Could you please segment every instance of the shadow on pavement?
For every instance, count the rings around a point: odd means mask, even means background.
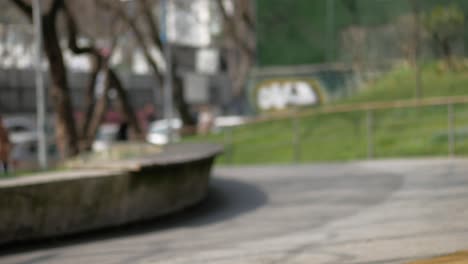
[[[115,227],[56,238],[52,238],[11,244],[0,247],[0,256],[5,255],[42,249],[53,248],[105,240],[115,239],[121,237],[154,232],[179,227],[194,227],[206,225],[230,219],[251,211],[265,204],[268,199],[265,193],[255,186],[231,179],[215,178],[211,180],[211,185],[206,198],[196,205],[188,208],[180,212],[148,221],[141,222]]]

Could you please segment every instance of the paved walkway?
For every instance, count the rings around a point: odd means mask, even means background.
[[[468,248],[468,160],[421,160],[401,161],[395,160],[333,164],[292,166],[221,168],[216,170],[212,189],[206,201],[201,205],[186,212],[153,222],[32,245],[3,249],[0,253],[0,264],[50,263],[98,263],[102,264],[133,263],[151,264],[164,263],[220,263],[315,263],[401,263],[454,252]]]

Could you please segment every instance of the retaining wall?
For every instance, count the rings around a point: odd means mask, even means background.
[[[222,151],[219,146],[202,144],[192,145],[178,145],[170,147],[165,151],[152,157],[121,162],[94,164],[90,161],[86,169],[37,175],[0,181],[0,244],[18,241],[57,236],[121,225],[137,221],[147,220],[173,212],[194,204],[201,200],[207,192],[213,159]]]

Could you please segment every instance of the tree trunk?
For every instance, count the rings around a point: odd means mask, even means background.
[[[88,130],[87,130],[82,142],[82,149],[88,151],[92,149],[92,145],[97,134],[100,126],[105,115],[108,105],[108,93],[110,86],[109,78],[106,79],[104,90],[101,96],[94,104],[90,118],[89,123]]]
[[[441,41],[441,46],[442,54],[446,62],[449,69],[453,70],[454,68],[453,62],[452,59],[452,51],[450,43],[450,41],[446,39]]]
[[[128,122],[131,129],[136,138],[140,140],[144,140],[144,134],[135,112],[129,101],[128,95],[123,86],[120,80],[117,75],[113,69],[108,69],[108,76],[110,85],[117,93],[118,98],[120,102],[122,114],[123,114]]]
[[[245,54],[244,52],[240,51],[241,55],[240,56],[240,60],[238,63],[238,71],[236,75],[232,76],[234,92],[234,96],[237,96],[241,94],[244,90],[248,78],[249,72],[251,65],[251,63],[249,55]]]
[[[73,112],[73,108],[67,81],[67,75],[66,68],[64,63],[56,26],[57,16],[59,12],[64,6],[64,0],[55,0],[50,2],[50,7],[47,13],[43,14],[41,18],[43,26],[41,35],[43,39],[45,53],[48,59],[51,78],[51,87],[50,92],[54,105],[56,113],[55,125],[56,129],[57,144],[62,158],[67,158],[75,155],[79,153],[79,146],[78,139]],[[20,0],[12,0],[10,1],[32,21],[33,15],[33,8],[30,4]]]
[[[95,104],[95,88],[97,77],[99,73],[102,66],[102,59],[97,56],[93,56],[93,67],[90,78],[86,93],[86,98],[84,110],[85,114],[83,122],[84,122],[81,131],[81,140],[84,140],[87,135],[94,110]]]
[[[183,129],[182,133],[186,135],[195,133],[196,129],[195,130],[197,123],[195,117],[191,114],[189,106],[186,101],[183,90],[183,81],[181,77],[177,73],[177,64],[173,58],[172,68],[173,96],[175,105],[179,113],[181,120],[183,124]]]
[[[61,154],[62,158],[66,158],[79,154],[78,140],[73,113],[73,109],[69,89],[67,83],[67,74],[59,42],[55,25],[55,20],[49,16],[43,16],[43,30],[42,34],[44,39],[44,46],[45,52],[48,58],[52,82],[51,87],[51,92],[52,98],[56,111],[56,117],[55,124],[56,128],[57,144]]]
[[[231,82],[233,98],[230,104],[236,106],[236,112],[243,95],[250,69],[256,58],[255,22],[254,15],[255,17],[254,5],[252,1],[234,1],[234,15],[229,15],[223,4],[223,0],[217,0],[217,5],[221,12],[225,26],[225,31],[226,35],[223,45],[226,52],[225,56],[227,64],[229,77]]]
[[[442,41],[441,45],[443,57],[447,59],[451,57],[451,47],[449,41],[445,40],[443,41]]]

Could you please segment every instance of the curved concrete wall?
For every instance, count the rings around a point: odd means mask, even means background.
[[[179,210],[196,203],[202,199],[207,192],[211,168],[215,157],[222,150],[218,146],[208,145],[196,145],[182,146],[171,147],[165,154],[141,160],[134,160],[131,167],[125,164],[123,168],[110,169],[106,168],[99,168],[55,173],[0,181],[0,244],[17,241],[62,235],[119,225],[149,219]]]

